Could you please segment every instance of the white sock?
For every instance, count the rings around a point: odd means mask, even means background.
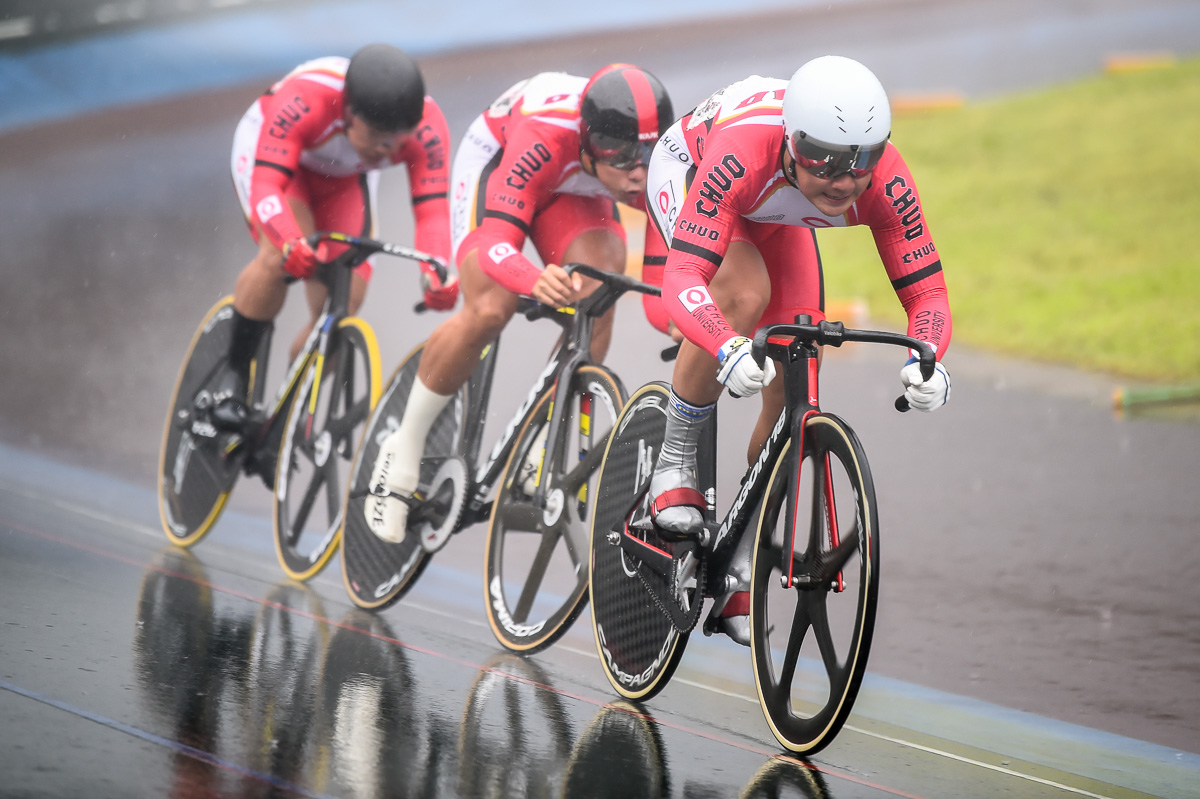
[[[703,424],[715,410],[715,403],[703,406],[695,406],[683,400],[672,390],[668,406],[664,441],[655,468],[649,490],[650,496],[655,497],[667,490],[682,487],[697,489],[696,461],[699,438]],[[694,532],[703,525],[703,516],[698,509],[687,506],[677,506],[664,509],[657,515],[656,524],[663,529],[681,533]]]
[[[421,459],[427,436],[437,418],[453,395],[439,395],[430,390],[418,377],[412,387],[400,426],[386,437],[381,445],[374,465],[370,486],[381,485],[392,493],[411,496],[418,484]],[[364,505],[364,516],[369,527],[379,538],[390,543],[400,543],[404,538],[407,519],[408,505],[396,498],[371,496]]]

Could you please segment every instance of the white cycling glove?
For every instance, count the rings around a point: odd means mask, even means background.
[[[759,392],[775,378],[776,370],[773,361],[769,358],[765,359],[763,368],[758,366],[751,355],[752,341],[748,338],[740,336],[728,339],[718,350],[719,369],[716,378],[737,397],[749,397]]]
[[[904,396],[908,400],[910,407],[925,412],[930,412],[945,404],[950,395],[951,385],[947,370],[940,362],[935,365],[935,371],[929,380],[925,381],[921,375],[919,362],[911,359],[901,370],[900,379],[905,388]]]

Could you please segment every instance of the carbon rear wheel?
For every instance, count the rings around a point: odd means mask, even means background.
[[[356,445],[381,392],[381,365],[375,334],[363,320],[351,317],[342,319],[332,336],[327,356],[323,359],[315,354],[297,377],[299,386],[288,413],[275,473],[274,531],[276,550],[282,568],[293,580],[306,581],[326,567],[341,542],[344,489]]]
[[[628,699],[643,700],[654,696],[666,685],[680,661],[689,636],[676,628],[649,587],[663,579],[619,545],[619,537],[630,519],[645,518],[649,511],[646,491],[664,437],[670,389],[665,383],[651,383],[639,389],[630,397],[609,440],[599,478],[597,503],[592,522],[590,592],[593,626],[601,663],[609,682],[617,692]],[[662,539],[651,529],[638,535],[647,545],[670,554],[676,544]],[[704,601],[699,591],[689,597],[693,603]]]
[[[803,458],[796,491],[795,524],[788,517],[788,483],[795,466],[794,440],[786,443],[764,495],[752,567],[750,623],[752,656],[758,693],[767,722],[780,745],[796,753],[811,754],[830,744],[848,718],[866,669],[875,620],[879,580],[879,534],[874,489],[864,451],[852,430],[837,416],[816,413],[805,421]]]
[[[411,529],[399,544],[384,542],[369,529],[364,516],[364,506],[369,497],[370,482],[381,444],[391,432],[399,427],[414,382],[424,344],[420,344],[404,359],[394,373],[370,418],[351,467],[344,508],[342,567],[344,584],[351,599],[359,607],[374,610],[386,608],[400,599],[422,573],[431,556],[421,542],[421,536]],[[432,483],[446,460],[461,456],[467,390],[464,385],[438,416],[427,437],[421,464],[417,493],[423,496],[433,496],[438,488]]]
[[[584,365],[570,376],[569,401],[558,436],[560,444],[553,458],[546,458],[547,433],[554,403],[554,391],[548,392],[538,401],[518,434],[499,486],[489,525],[485,557],[485,604],[488,621],[499,643],[511,651],[534,652],[549,646],[566,632],[587,604],[590,524],[596,505],[598,474],[605,444],[623,404],[624,391],[617,377],[604,367]],[[536,488],[540,485],[545,495],[544,508],[534,505]]]
[[[218,301],[206,314],[192,338],[177,377],[166,419],[160,451],[158,499],[163,531],[173,544],[185,547],[194,545],[206,535],[218,519],[239,476],[243,458],[235,451],[240,439],[236,435],[217,431],[207,419],[217,381],[226,365],[233,328],[233,296],[227,296]],[[251,401],[256,404],[261,401],[270,339],[269,328],[252,363],[249,391]]]

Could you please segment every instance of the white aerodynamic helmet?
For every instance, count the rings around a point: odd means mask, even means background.
[[[811,60],[797,70],[788,83],[783,104],[783,124],[788,150],[798,167],[818,177],[833,177],[848,171],[858,178],[866,174],[877,164],[885,149],[891,130],[890,106],[886,93],[876,76],[864,65],[850,58],[828,55]]]

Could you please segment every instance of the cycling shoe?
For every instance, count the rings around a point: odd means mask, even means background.
[[[419,481],[419,461],[416,469],[410,466],[404,452],[405,442],[396,430],[384,439],[377,455],[369,484],[371,495],[364,504],[363,515],[369,528],[380,540],[393,544],[401,543],[405,539],[410,501]]]
[[[252,415],[252,410],[246,400],[246,380],[233,369],[227,366],[216,380],[212,393],[212,406],[209,415],[214,426],[222,431],[243,434],[249,426]]]
[[[670,468],[653,474],[648,492],[653,498],[651,514],[655,524],[660,530],[678,535],[695,536],[703,530],[703,514],[706,509],[704,497],[697,488],[694,473],[679,468]]]
[[[737,643],[746,646],[750,646],[750,627],[749,620],[750,598],[749,592],[745,590],[731,592],[724,597],[723,604],[719,601],[720,611],[714,610],[715,615],[713,621],[714,631],[724,633]]]

